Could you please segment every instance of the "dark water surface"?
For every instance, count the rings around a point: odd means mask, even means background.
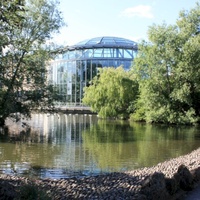
[[[118,121],[100,120],[94,115],[73,115],[57,114],[53,115],[43,114],[32,114],[32,120],[19,122],[16,125],[9,122],[8,128],[1,130],[0,139],[0,172],[11,174],[33,177],[50,178],[64,178],[76,176],[80,176],[95,175],[110,172],[121,172],[138,168],[151,166],[171,158],[186,154],[200,147],[200,127],[181,126],[181,127],[161,125],[153,125],[137,123],[131,123],[127,121]],[[28,123],[32,128],[25,131],[24,126],[24,122]]]

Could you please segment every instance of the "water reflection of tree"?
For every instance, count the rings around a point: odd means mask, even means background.
[[[134,123],[111,121],[107,121],[99,120],[97,124],[94,125],[82,133],[84,148],[88,149],[95,159],[98,164],[100,168],[106,169],[112,167],[114,171],[123,168],[131,169],[139,167],[151,166],[165,160],[170,158],[179,156],[189,152],[197,148],[197,144],[195,141],[195,136],[197,132],[197,129],[193,127],[170,127],[158,125],[150,125],[139,123]]]
[[[54,156],[60,154],[61,151],[59,147],[53,146],[50,148],[47,143],[49,142],[45,142],[46,138],[38,133],[37,131],[33,131],[30,127],[25,130],[22,131],[17,134],[15,134],[11,131],[10,131],[8,127],[3,128],[1,131],[0,137],[1,143],[0,147],[2,151],[3,149],[2,156],[0,159],[0,162],[4,162],[8,161],[14,163],[22,163],[24,162],[29,163],[29,161],[32,165],[38,165],[42,167],[49,167],[53,166],[54,162]]]
[[[176,157],[187,153],[197,148],[198,148],[198,143],[195,139],[199,132],[197,127],[191,126],[170,126],[162,124],[150,124],[134,123],[129,124],[132,126],[135,132],[139,137],[142,141],[138,141],[139,155],[138,159],[138,163],[144,163],[144,166],[150,166],[174,157]]]
[[[19,143],[29,142],[33,142],[36,143],[40,142],[40,138],[41,138],[37,131],[31,130],[32,129],[28,126],[17,132],[17,133],[8,126],[6,126],[0,129],[0,138],[1,142]]]
[[[37,130],[33,126],[25,130],[20,130],[17,135],[15,129],[11,128],[1,129],[0,136],[0,163],[9,160],[17,164],[24,162],[29,162],[31,166],[36,166],[44,168],[59,167],[63,167],[63,169],[84,169],[86,165],[87,170],[93,167],[105,170],[117,171],[121,169],[133,169],[138,167],[149,166],[165,160],[169,158],[178,156],[189,152],[198,147],[200,135],[198,127],[183,127],[160,125],[154,125],[138,123],[132,123],[125,121],[97,120],[97,118],[92,116],[64,115],[50,115],[48,118],[41,114],[36,122],[41,125]],[[44,120],[44,125],[41,124],[41,120]]]
[[[137,148],[136,146],[132,146],[131,147],[130,142],[136,141],[135,140],[133,132],[132,127],[129,126],[127,122],[123,121],[117,121],[99,120],[97,124],[94,125],[82,132],[82,135],[84,148],[89,150],[93,157],[97,162],[98,166],[99,167],[103,169],[111,168],[115,169],[122,168],[121,163],[118,161],[124,159],[127,160],[132,152],[137,152]]]
[[[7,162],[11,163],[11,168],[15,168],[13,166],[17,164],[18,166],[24,162],[29,163],[31,167],[40,169],[44,168],[46,169],[55,168],[71,170],[79,170],[83,161],[83,158],[86,156],[84,166],[87,166],[89,161],[87,160],[88,154],[82,148],[81,144],[82,140],[81,133],[83,129],[87,129],[89,127],[92,120],[90,116],[66,115],[51,115],[39,114],[35,114],[30,123],[30,127],[20,127],[20,123],[17,127],[9,126],[5,127],[5,129],[1,129],[0,136],[0,171],[4,168]]]

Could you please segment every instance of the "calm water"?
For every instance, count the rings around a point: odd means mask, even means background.
[[[0,172],[18,175],[23,175],[31,177],[54,178],[63,178],[75,176],[96,175],[102,173],[131,170],[142,167],[151,166],[170,158],[180,156],[200,147],[200,127],[189,127],[185,126],[179,127],[171,127],[163,125],[150,125],[138,123],[130,123],[127,121],[118,121],[100,120],[94,115],[69,115],[59,114],[61,115],[34,114],[31,121],[26,121],[32,128],[24,132],[24,121],[9,125],[7,129],[1,130],[0,139]]]

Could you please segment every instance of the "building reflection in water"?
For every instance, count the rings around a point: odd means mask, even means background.
[[[51,115],[35,114],[31,122],[33,123],[32,126],[39,130],[39,134],[42,135],[43,143],[48,143],[48,146],[55,147],[60,147],[60,152],[54,156],[52,163],[53,169],[49,170],[44,170],[44,168],[42,173],[57,173],[56,176],[58,176],[58,169],[62,169],[62,173],[66,174],[85,175],[90,174],[99,173],[94,159],[92,154],[82,145],[82,131],[86,130],[96,122],[97,124],[97,117],[92,115],[67,115],[63,114],[56,115],[58,114]],[[48,174],[44,175],[48,177]]]
[[[82,146],[82,137],[81,133],[97,121],[97,117],[92,115],[82,115],[48,114],[33,114],[31,120],[20,122],[29,124],[31,128],[28,132],[23,132],[19,127],[19,134],[10,130],[8,138],[5,145],[0,144],[0,151],[5,153],[1,160],[0,171],[11,174],[13,173],[17,173],[21,174],[26,173],[33,175],[44,177],[52,177],[56,178],[65,177],[76,175],[92,174],[98,171],[96,164],[89,152]],[[11,143],[8,141],[12,140]]]

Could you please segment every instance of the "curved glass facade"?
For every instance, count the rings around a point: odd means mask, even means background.
[[[107,67],[114,67],[123,66],[127,70],[129,69],[134,58],[137,52],[137,44],[133,41],[122,38],[112,37],[98,37],[92,39],[83,41],[75,45],[66,47],[60,50],[60,55],[54,60],[49,63],[48,74],[48,78],[49,84],[53,84],[57,87],[58,99],[59,104],[67,105],[68,103],[77,105],[81,104],[81,100],[83,96],[83,88],[89,85],[90,80],[97,74],[98,68]]]

